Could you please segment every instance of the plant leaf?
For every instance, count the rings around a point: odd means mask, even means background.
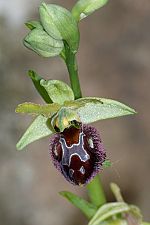
[[[43,28],[40,22],[38,21],[29,21],[25,23],[26,26],[31,30],[32,30],[36,28],[43,30]]]
[[[49,96],[47,92],[43,86],[41,86],[40,82],[43,78],[41,77],[35,72],[31,70],[30,71],[29,69],[28,74],[32,81],[34,85],[38,92],[44,100],[46,103],[52,103],[52,101]]]
[[[126,203],[122,202],[116,202],[112,203],[107,203],[99,208],[95,215],[94,216],[91,220],[88,225],[98,225],[106,220],[111,217],[121,213],[128,212],[130,211],[130,207]]]
[[[32,50],[41,56],[46,57],[50,57],[59,55],[63,48],[64,47],[63,42],[64,41],[58,40],[57,40],[48,35],[44,30],[39,29],[35,28],[36,29],[31,30],[29,34],[25,37],[24,41],[24,45],[28,48]]]
[[[86,17],[91,14],[96,10],[100,8],[106,4],[108,0],[79,0],[75,5],[72,10],[72,14],[76,20],[77,21],[78,21]]]
[[[72,52],[76,53],[79,45],[79,31],[78,26],[76,21],[70,12],[66,9],[60,6],[53,4],[48,4],[42,3],[39,9],[41,22],[44,28],[49,35],[55,39],[60,40],[65,40],[68,44]]]
[[[140,225],[142,221],[142,215],[140,210],[137,206],[133,205],[130,205],[130,208],[129,219],[133,220],[132,219],[132,218],[136,219],[138,224]]]
[[[53,116],[60,108],[61,106],[55,103],[42,105],[28,102],[24,102],[26,103],[19,104],[16,109],[16,113],[23,113],[35,115],[42,115],[49,118]]]
[[[80,209],[85,216],[89,219],[93,217],[96,212],[97,208],[97,207],[90,203],[78,196],[70,192],[64,191],[59,193],[61,194],[59,195],[61,195],[67,199],[69,201],[75,206]]]
[[[135,111],[135,110],[117,101],[109,99],[92,97],[85,97],[87,98],[82,98],[74,101],[78,104],[79,102],[78,108],[76,109],[83,124],[84,123],[86,124],[91,123],[100,120],[118,117],[128,115],[137,113]]]
[[[106,220],[103,222],[96,224],[99,225],[105,225],[103,224],[108,225],[129,225],[125,219],[120,219],[116,217],[113,219],[111,218]],[[138,225],[137,223],[136,225]]]
[[[72,89],[65,83],[61,81],[57,80],[50,80],[44,81],[46,80],[41,80],[40,83],[42,87],[44,87],[52,101],[55,103],[62,104],[66,101],[69,101],[74,100],[74,95]]]
[[[41,116],[39,116],[34,120],[26,131],[23,135],[19,141],[16,146],[17,148],[17,150],[21,150],[26,146],[34,141],[35,141],[44,137],[49,136],[47,135],[51,135],[55,132],[52,129],[48,128],[47,124],[46,126],[47,118],[44,117],[40,115]]]
[[[99,225],[104,223],[102,222],[107,222],[108,219],[110,219],[109,221],[113,220],[114,222],[114,218],[118,218],[116,216],[121,214],[122,215],[126,215],[122,217],[124,218],[127,217],[129,218],[125,220],[131,220],[131,218],[136,219],[134,220],[138,223],[136,224],[141,224],[141,221],[142,217],[140,211],[138,207],[131,205],[126,204],[128,203],[122,202],[114,202],[112,203],[107,203],[99,208],[94,216],[91,220],[88,225]],[[122,224],[121,222],[120,224]],[[123,214],[124,213],[126,214]]]

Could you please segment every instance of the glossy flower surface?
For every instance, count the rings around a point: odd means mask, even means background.
[[[101,170],[103,162],[105,161],[106,155],[104,148],[101,142],[100,136],[95,128],[87,125],[80,124],[78,128],[72,126],[66,129],[62,132],[54,135],[50,138],[50,154],[53,162],[55,166],[64,176],[68,181],[75,185],[81,185],[86,184]]]

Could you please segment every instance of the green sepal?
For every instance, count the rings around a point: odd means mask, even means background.
[[[117,101],[109,99],[92,97],[85,97],[87,98],[82,98],[74,101],[78,104],[76,105],[78,105],[76,110],[80,118],[81,122],[86,124],[98,121],[98,120],[102,120],[112,118],[128,115],[137,113],[135,111],[135,110]]]
[[[59,195],[61,195],[67,199],[69,201],[75,206],[80,209],[85,216],[89,219],[91,219],[93,217],[97,210],[97,207],[92,204],[88,202],[82,198],[70,192],[64,191],[59,193],[61,194]]]
[[[70,12],[66,9],[60,6],[53,4],[48,4],[42,3],[39,9],[40,16],[41,22],[44,28],[48,34],[52,37],[57,40],[65,40],[68,44],[72,52],[76,53],[78,49],[79,43],[79,31],[78,26],[76,21]]]
[[[61,81],[57,80],[47,80],[47,81],[43,79],[40,81],[40,85],[43,87],[44,87],[52,101],[55,103],[61,104],[61,105],[66,101],[70,101],[74,100],[74,95],[72,89],[65,83]]]
[[[35,29],[35,28],[43,30],[43,28],[40,22],[38,21],[29,21],[24,24],[31,30]]]
[[[47,123],[46,125],[47,120],[48,119],[41,115],[39,116],[34,120],[26,131],[23,135],[19,141],[16,146],[17,148],[17,150],[21,150],[29,144],[35,141],[44,137],[52,135],[54,133],[53,129],[48,128]]]
[[[24,102],[26,103],[19,104],[16,109],[16,113],[21,113],[35,115],[42,115],[48,118],[52,117],[60,108],[61,106],[59,104],[55,103],[48,104],[42,105],[28,102]]]
[[[133,114],[136,112],[129,107],[123,104],[113,100],[101,98],[95,98],[89,97],[76,100],[71,100],[74,98],[72,90],[69,86],[64,83],[60,81],[52,81],[54,80],[49,81],[41,80],[40,83],[46,90],[49,96],[54,103],[50,104],[42,105],[31,103],[25,103],[21,104],[17,107],[16,112],[23,113],[38,115],[43,115],[46,117],[48,117],[44,119],[51,118],[51,121],[58,122],[54,124],[52,122],[53,128],[55,124],[62,132],[66,128],[70,126],[72,121],[78,121],[84,123],[91,123],[99,120],[117,117],[125,115]],[[29,133],[27,129],[27,135],[24,137],[31,135],[31,140],[31,142],[40,138],[40,135],[35,138],[32,138],[32,132]],[[40,129],[38,125],[38,119],[35,125]],[[42,131],[36,132],[42,134],[46,136]],[[25,147],[30,141],[30,136],[29,138],[29,142],[25,143]],[[20,146],[20,142],[22,145],[22,139],[17,146]],[[23,142],[27,140],[23,138]],[[40,126],[42,121],[40,119]],[[48,129],[47,124],[46,127]],[[44,124],[43,125],[45,128]],[[33,136],[34,137],[34,133]]]
[[[25,46],[26,47],[35,52],[39,55],[45,57],[51,57],[59,55],[63,49],[64,45],[62,40],[57,40],[48,35],[44,30],[38,29],[36,28],[30,31],[30,32],[25,38],[23,42]]]
[[[29,69],[28,74],[32,81],[36,89],[41,96],[44,100],[46,103],[52,103],[52,101],[49,96],[47,92],[43,86],[41,86],[40,82],[43,78],[40,76],[35,72],[31,70],[30,71]]]
[[[108,1],[109,0],[79,0],[75,5],[72,10],[72,14],[76,20],[77,21],[78,21],[88,16],[94,12],[96,10],[100,8],[105,5]]]

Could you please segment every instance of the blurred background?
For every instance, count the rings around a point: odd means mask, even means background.
[[[102,179],[107,195],[109,201],[114,200],[109,188],[109,183],[113,181],[120,185],[124,196],[127,202],[137,204],[141,209],[146,221],[150,219],[150,131],[150,43],[150,30],[149,26],[150,16],[150,4],[149,0],[110,0],[106,6],[89,17],[80,23],[81,37],[81,41],[78,56],[80,79],[84,96],[97,96],[115,99],[127,104],[134,108],[138,111],[138,115],[104,121],[94,124],[100,131],[108,156],[113,163],[112,168],[106,169],[102,172]],[[38,12],[39,0],[0,0],[0,225],[73,225],[80,224],[85,225],[87,222],[78,210],[69,203],[58,194],[59,191],[66,190],[76,193],[82,196],[86,196],[85,188],[81,188],[75,187],[66,182],[54,167],[50,161],[48,151],[48,138],[36,142],[27,147],[25,151],[17,152],[15,145],[18,140],[33,119],[27,116],[16,115],[14,111],[17,104],[27,101],[42,103],[42,99],[37,93],[27,75],[27,70],[32,69],[46,78],[55,79],[60,79],[69,83],[66,67],[59,58],[44,59],[23,47],[22,40],[28,31],[24,25],[27,20],[38,18]],[[54,3],[59,4],[70,9],[75,4],[76,0],[47,0],[46,3]]]

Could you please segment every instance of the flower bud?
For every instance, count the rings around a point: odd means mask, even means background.
[[[91,0],[79,0],[75,5],[72,10],[72,14],[77,21],[78,21],[85,18],[91,14],[96,10],[100,8],[106,4],[108,0],[93,0],[95,1]]]
[[[93,127],[81,124],[79,128],[72,126],[66,129],[62,132],[54,135],[50,138],[50,154],[53,162],[56,168],[62,173],[66,180],[75,185],[81,185],[86,184],[102,169],[102,164],[106,158],[106,154],[99,135],[96,129]]]
[[[52,37],[57,40],[65,40],[68,44],[70,48],[73,52],[77,52],[78,47],[79,43],[79,32],[77,23],[71,13],[66,9],[60,6],[52,4],[48,4],[42,3],[39,9],[40,16],[41,22],[44,28],[48,34]]]
[[[59,40],[56,40],[49,36],[44,30],[40,29],[34,29],[25,37],[24,41],[24,45],[28,48],[32,50],[41,56],[46,57],[50,57],[59,55],[63,48],[63,42]]]

